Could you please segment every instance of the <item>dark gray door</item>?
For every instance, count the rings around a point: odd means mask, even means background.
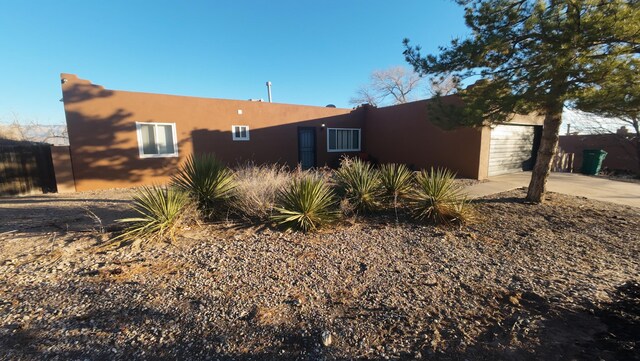
[[[300,127],[298,130],[299,162],[303,169],[308,169],[316,166],[316,143],[315,128],[307,127]]]

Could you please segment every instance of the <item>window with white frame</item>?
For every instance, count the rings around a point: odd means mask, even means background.
[[[136,122],[137,133],[140,158],[163,157],[174,157],[178,156],[178,149],[175,123],[150,123]]]
[[[361,151],[361,129],[357,128],[327,128],[327,148],[328,152],[342,152]]]
[[[232,139],[235,141],[247,141],[250,139],[249,134],[249,126],[243,125],[233,125],[232,128]]]

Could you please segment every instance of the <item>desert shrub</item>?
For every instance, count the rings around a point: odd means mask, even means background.
[[[383,164],[380,168],[379,172],[382,185],[385,192],[385,195],[395,209],[397,205],[400,198],[406,196],[412,188],[413,182],[413,173],[406,165],[391,163],[389,164]]]
[[[264,221],[269,219],[273,211],[277,197],[278,191],[286,186],[290,178],[290,173],[286,167],[277,165],[269,165],[257,166],[249,163],[241,166],[234,170],[235,180],[236,186],[233,191],[233,196],[230,203],[233,209],[242,216],[252,219],[256,219]]]
[[[121,234],[114,238],[114,240],[123,240],[137,238],[142,238],[146,241],[159,240],[174,240],[176,231],[188,220],[194,215],[195,209],[190,208],[191,200],[187,193],[179,189],[156,186],[142,187],[133,198],[132,207],[139,217],[120,219],[116,221],[120,223],[125,223],[128,225]]]
[[[437,223],[442,223],[465,222],[471,220],[473,216],[473,210],[465,195],[462,191],[462,187],[456,182],[454,173],[446,169],[432,169],[428,172],[423,170],[416,175],[415,188],[407,195],[409,208],[413,217],[418,220],[428,220]]]
[[[172,178],[171,184],[176,187],[188,193],[191,197],[195,199],[199,208],[206,217],[211,217],[215,214],[221,211],[220,207],[226,203],[229,199],[235,186],[233,172],[211,154],[205,154],[203,155],[191,155]]]
[[[272,219],[279,225],[288,229],[297,229],[305,232],[315,230],[320,227],[337,219],[336,202],[334,194],[331,188],[325,179],[316,174],[308,173],[304,173],[292,178],[288,186],[278,192],[276,212],[272,215]]]
[[[339,189],[344,196],[352,205],[356,211],[362,211],[367,212],[375,210],[381,206],[380,201],[383,194],[383,190],[382,185],[378,171],[369,163],[357,158],[349,158],[342,158],[340,167],[335,173],[335,178]]]

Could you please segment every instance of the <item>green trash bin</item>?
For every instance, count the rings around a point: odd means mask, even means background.
[[[607,152],[603,150],[597,149],[599,150],[583,150],[583,159],[581,173],[589,175],[596,175],[600,172],[603,160],[606,158]]]

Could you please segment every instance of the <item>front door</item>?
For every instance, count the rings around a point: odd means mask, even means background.
[[[316,166],[316,143],[315,128],[309,127],[299,127],[298,131],[299,162],[303,170],[304,169],[308,169]]]

